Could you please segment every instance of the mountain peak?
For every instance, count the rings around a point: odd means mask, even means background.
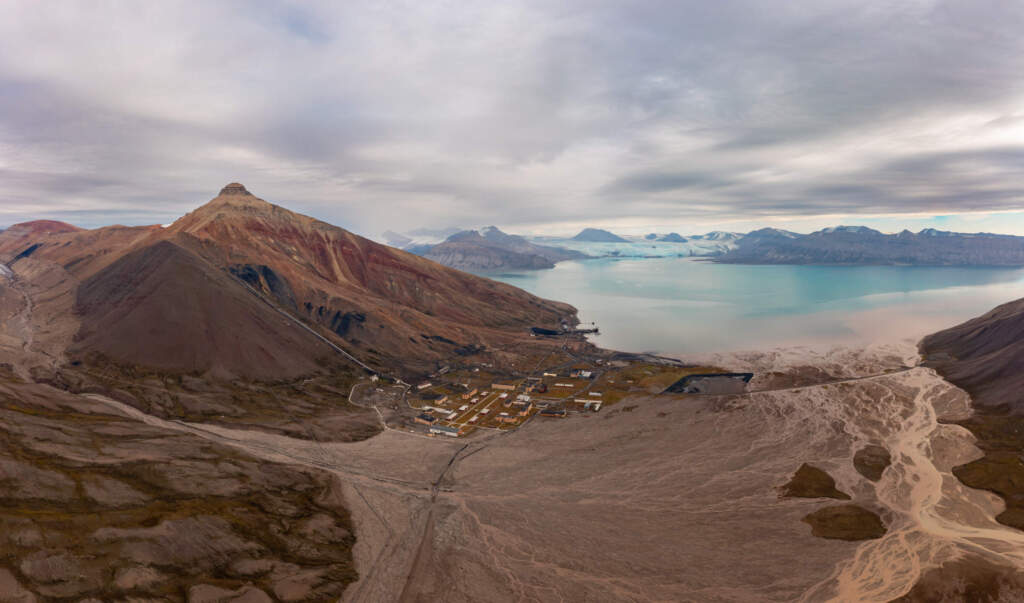
[[[817,235],[842,233],[863,234],[883,234],[879,231],[865,226],[860,226],[838,225],[840,226],[829,227],[813,233]]]
[[[628,242],[627,240],[606,230],[594,228],[585,228],[571,240],[590,242]]]
[[[64,222],[52,220],[34,220],[36,221],[25,222],[13,225],[8,228],[8,232],[13,234],[42,235],[81,231],[83,229]]]
[[[221,211],[225,209],[242,209],[250,211],[254,209],[259,209],[265,211],[277,207],[272,204],[257,197],[247,190],[245,186],[241,183],[233,182],[223,187],[216,197],[199,209],[207,208],[214,209]]]
[[[248,219],[269,220],[291,222],[313,222],[313,219],[287,210],[254,196],[241,183],[230,183],[222,189],[218,195],[210,201],[175,221],[170,227],[171,232],[175,231],[195,233],[211,224],[224,222],[226,220]]]
[[[218,196],[238,196],[243,195],[248,196],[252,196],[250,192],[246,189],[244,185],[236,182],[232,182],[222,188]]]

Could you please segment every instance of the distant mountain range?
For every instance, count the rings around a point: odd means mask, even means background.
[[[927,229],[915,233],[905,230],[896,234],[887,234],[865,226],[835,226],[807,234],[772,228],[763,228],[745,234],[721,231],[684,236],[676,232],[647,234],[639,236],[621,235],[599,228],[585,228],[573,237],[528,237],[509,235],[494,227],[454,232],[442,240],[429,240],[454,229],[421,230],[403,234],[390,232],[384,234],[389,243],[455,268],[471,271],[488,271],[508,269],[545,269],[562,260],[607,257],[630,258],[683,257],[705,257],[720,263],[753,264],[912,265],[979,266],[1024,266],[1024,237],[983,233],[968,234]]]
[[[467,271],[485,271],[507,269],[541,269],[554,267],[556,262],[572,259],[582,259],[590,257],[583,253],[558,247],[533,244],[521,236],[506,234],[493,225],[479,230],[467,230],[452,235],[443,242],[429,248],[423,255],[427,258],[448,266]]]
[[[588,242],[625,243],[629,241],[606,230],[591,228],[586,228],[571,239],[575,241]]]
[[[886,234],[864,226],[836,226],[805,235],[787,231],[768,228],[754,231],[738,239],[735,249],[715,258],[715,262],[747,264],[845,264],[868,265],[943,265],[960,266],[977,265],[1000,266],[1024,266],[1024,237],[983,233],[973,234],[957,233],[926,229],[916,233],[905,230],[897,234]]]
[[[424,255],[435,245],[443,242],[449,237],[465,230],[465,228],[451,227],[437,229],[421,228],[404,233],[400,233],[389,230],[383,233],[384,242],[388,245],[419,255]]]

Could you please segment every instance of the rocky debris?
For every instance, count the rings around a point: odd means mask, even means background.
[[[781,496],[786,497],[813,498],[832,498],[842,500],[849,500],[851,496],[836,489],[834,479],[825,471],[804,462],[798,469],[791,480],[781,488]]]
[[[0,382],[0,602],[60,599],[111,601],[134,597],[177,600],[187,591],[191,600],[259,602],[277,600],[335,600],[356,577],[352,555],[355,536],[346,510],[339,506],[336,479],[320,471],[262,461],[184,433],[170,432],[116,415],[105,404],[36,384]],[[202,584],[215,575],[216,585]]]
[[[5,491],[4,498],[26,501],[39,499],[50,501],[57,501],[66,500],[75,491],[75,482],[59,472],[37,467],[25,462],[0,457],[0,483]]]
[[[886,528],[877,514],[854,504],[846,504],[822,508],[806,516],[803,521],[811,525],[813,535],[821,538],[854,541],[881,538],[886,532]]]
[[[21,584],[10,570],[0,567],[0,603],[36,603],[37,597],[25,588]]]
[[[140,565],[119,568],[115,573],[114,580],[114,585],[118,588],[127,591],[146,588],[167,580],[169,577],[150,567]]]
[[[883,472],[891,463],[891,456],[888,450],[882,446],[874,445],[867,445],[856,452],[853,459],[853,463],[855,468],[861,475],[870,480],[876,482],[881,479]]]
[[[272,383],[210,380],[191,375],[169,374],[142,367],[114,363],[97,358],[81,366],[63,366],[49,382],[67,391],[104,394],[155,416],[189,421],[239,426],[306,439],[314,438],[320,441],[359,441],[381,432],[379,419],[373,410],[339,402],[345,398],[358,377],[355,371],[342,366],[315,376]],[[103,429],[120,429],[116,424]],[[93,485],[93,492],[101,485]]]
[[[123,505],[130,506],[144,503],[149,497],[118,480],[96,475],[83,477],[80,481],[85,496],[102,505],[114,507]]]
[[[207,584],[202,584],[191,587],[188,592],[188,603],[272,603],[273,599],[263,591],[252,586],[244,586],[236,590],[231,590]]]

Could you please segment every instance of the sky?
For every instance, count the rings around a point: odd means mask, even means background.
[[[369,236],[424,227],[497,225],[510,232],[569,235],[583,226],[600,226],[625,233],[735,231],[771,226],[805,232],[836,224],[865,224],[885,231],[931,227],[1024,235],[1024,2],[979,0],[637,1],[267,2],[47,2],[0,1],[0,226],[46,217],[85,226],[167,223],[213,197],[224,184],[239,180],[259,197]]]

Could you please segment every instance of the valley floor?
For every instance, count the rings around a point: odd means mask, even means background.
[[[655,600],[729,601],[852,600],[887,601],[908,595],[923,578],[934,583],[936,567],[953,568],[967,556],[1002,575],[1001,598],[1013,600],[1016,577],[1024,563],[1024,534],[993,522],[1001,504],[993,495],[961,486],[949,470],[979,455],[965,429],[940,423],[969,413],[969,399],[925,368],[897,372],[914,354],[909,346],[858,351],[834,350],[819,355],[797,350],[714,358],[717,363],[758,371],[760,393],[727,397],[657,396],[627,400],[606,413],[584,414],[562,421],[533,422],[516,431],[457,440],[428,439],[390,430],[363,442],[324,444],[264,433],[161,420],[110,400],[93,397],[120,413],[159,428],[195,435],[267,460],[325,469],[338,477],[356,527],[355,561],[361,578],[346,590],[344,600],[469,601],[636,601]],[[889,529],[882,538],[859,543],[815,538],[800,518],[830,504],[822,499],[781,499],[778,489],[804,461],[826,469],[854,502],[878,512]],[[859,475],[852,463],[853,453],[868,442],[889,447],[894,463],[876,484]],[[847,382],[818,384],[823,374]]]
[[[826,601],[960,598],[979,591],[1003,600],[1024,599],[1024,533],[994,522],[1003,502],[992,494],[963,487],[951,469],[981,456],[969,432],[950,423],[970,415],[969,397],[921,366],[912,343],[863,349],[793,349],[685,358],[695,365],[753,372],[749,394],[723,396],[655,395],[629,392],[600,411],[526,422],[514,430],[478,430],[466,438],[430,438],[390,428],[361,441],[327,443],[327,437],[302,438],[304,432],[171,420],[97,394],[75,395],[30,381],[28,366],[12,363],[1,386],[0,479],[7,492],[0,520],[18,529],[0,535],[0,588],[25,596],[97,592],[124,597],[163,591],[194,600],[321,600],[341,593],[346,601]],[[878,539],[855,542],[814,537],[804,517],[837,504],[831,499],[781,497],[781,488],[805,462],[828,473],[849,502],[879,516],[887,531]],[[49,332],[70,330],[56,314],[32,313],[31,298],[12,285],[0,299],[0,351],[14,359],[39,349],[31,364],[59,364],[59,353],[42,347]],[[868,445],[885,447],[893,461],[876,482],[865,477],[854,464],[854,455]],[[597,376],[605,396],[634,375]],[[361,410],[360,434],[388,417]],[[155,558],[156,546],[188,551],[191,557]],[[196,521],[209,542],[176,525]],[[240,566],[231,560],[243,553],[253,558]]]

